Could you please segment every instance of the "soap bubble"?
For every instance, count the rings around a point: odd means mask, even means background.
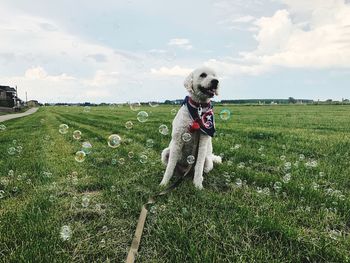
[[[83,142],[82,145],[82,151],[86,154],[90,154],[92,149],[92,146],[90,142],[86,141],[87,142]]]
[[[284,175],[283,179],[282,179],[284,183],[288,183],[291,179],[291,174],[289,173],[285,175]]]
[[[128,154],[128,156],[131,160],[134,156],[134,154],[131,150]]]
[[[117,161],[114,157],[111,161],[112,166],[113,165],[116,165],[117,163]]]
[[[282,183],[277,181],[277,182],[274,183],[273,187],[276,192],[279,192],[280,191],[282,187]]]
[[[88,207],[90,203],[90,199],[88,195],[84,195],[82,198],[82,207],[87,208]]]
[[[125,159],[123,158],[119,158],[119,160],[118,161],[120,165],[123,165],[125,163]]]
[[[70,239],[72,234],[72,230],[71,230],[70,226],[66,225],[64,225],[61,227],[60,236],[63,241],[66,241]]]
[[[0,190],[0,199],[4,198],[5,194],[5,191],[4,190]]]
[[[331,239],[336,240],[337,240],[342,237],[342,232],[338,230],[330,230],[329,235]]]
[[[189,155],[187,158],[187,163],[191,165],[192,163],[193,165],[195,161],[195,157],[193,155]]]
[[[112,148],[118,148],[116,147],[120,146],[121,142],[121,138],[120,136],[116,134],[113,134],[109,136],[108,139],[108,146]]]
[[[22,152],[23,148],[22,146],[17,146],[16,149],[17,152],[20,153]]]
[[[141,154],[139,159],[140,163],[144,164],[147,163],[148,158],[147,155],[143,154]]]
[[[167,126],[163,124],[159,126],[159,133],[161,133],[163,135],[167,135],[169,132],[169,130]]]
[[[286,160],[286,156],[285,155],[281,155],[283,156],[280,156],[280,158],[282,161]]]
[[[59,132],[62,134],[66,134],[68,132],[69,126],[66,124],[63,124],[59,125]]]
[[[177,113],[177,109],[175,108],[174,107],[171,111],[172,116],[173,115],[176,115]]]
[[[132,121],[128,121],[125,123],[125,127],[128,129],[132,129],[133,127],[133,122]]]
[[[292,165],[291,166],[291,162],[287,162],[284,164],[285,170],[290,170]]]
[[[11,155],[15,155],[16,153],[16,148],[14,147],[9,147],[8,150],[8,154]]]
[[[147,121],[148,119],[148,113],[144,111],[140,111],[137,115],[137,118],[139,122],[143,123]]]
[[[192,137],[191,134],[186,132],[186,134],[185,132],[182,136],[182,140],[185,142],[189,142],[190,141]]]
[[[154,144],[154,141],[152,139],[148,139],[146,142],[146,147],[148,148],[152,148]]]
[[[76,152],[75,156],[75,160],[80,163],[83,162],[84,162],[86,154],[84,151],[79,151],[77,152]]]
[[[81,135],[82,135],[81,131],[77,130],[76,129],[73,133],[73,138],[76,140],[80,140],[81,139]]]
[[[2,131],[6,130],[6,126],[3,124],[1,124],[0,127],[0,131]]]
[[[149,102],[149,105],[152,107],[157,107],[160,105],[156,102]]]
[[[299,160],[302,161],[305,159],[305,155],[304,154],[300,154],[299,156]]]
[[[83,110],[85,113],[89,113],[91,111],[91,107],[89,106],[85,106]]]
[[[131,102],[133,103],[129,103],[130,109],[133,111],[138,111],[141,107],[141,106],[140,102]]]
[[[243,182],[242,181],[240,178],[238,178],[235,180],[235,184],[238,186],[236,187],[242,187]]]
[[[221,119],[226,121],[226,120],[230,119],[231,115],[231,112],[227,109],[223,109],[219,114],[219,115]]]
[[[9,176],[11,177],[14,176],[14,171],[13,170],[9,170],[8,175]]]

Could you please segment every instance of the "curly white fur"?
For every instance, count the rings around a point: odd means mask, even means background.
[[[162,163],[167,166],[162,180],[160,184],[165,186],[170,181],[177,163],[185,164],[187,158],[191,153],[193,145],[193,139],[189,142],[184,142],[182,139],[182,135],[187,132],[189,127],[193,123],[186,105],[183,105],[178,112],[174,119],[172,124],[173,128],[172,133],[172,138],[169,147],[164,149],[161,155]],[[192,72],[185,80],[184,84],[192,99],[199,103],[205,103],[209,102],[211,97],[218,94],[218,81],[215,73],[211,68],[203,67]],[[199,189],[203,189],[203,172],[207,173],[213,169],[213,163],[222,163],[221,157],[213,154],[212,139],[210,136],[200,133],[198,153],[196,164],[194,170],[194,177],[193,181],[195,186]],[[210,108],[203,108],[203,112],[204,112]],[[212,86],[214,81],[217,85]]]

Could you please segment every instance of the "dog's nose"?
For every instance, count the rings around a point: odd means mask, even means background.
[[[211,82],[211,86],[217,88],[219,81],[216,79],[212,79]]]

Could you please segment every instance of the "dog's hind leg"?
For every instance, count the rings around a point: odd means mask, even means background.
[[[181,142],[177,140],[172,140],[169,147],[169,156],[167,165],[166,170],[163,177],[162,181],[161,181],[160,185],[164,186],[167,185],[171,178],[174,172],[177,162],[180,159],[181,155],[181,151],[183,146],[182,139]]]

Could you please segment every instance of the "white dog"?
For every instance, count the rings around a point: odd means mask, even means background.
[[[160,185],[167,185],[172,176],[176,165],[187,165],[187,158],[192,152],[194,140],[192,139],[188,142],[183,141],[183,134],[193,132],[198,129],[200,130],[197,160],[194,169],[194,184],[198,189],[202,189],[203,175],[203,170],[206,174],[213,169],[213,163],[221,163],[221,157],[214,155],[212,147],[212,137],[215,131],[214,117],[210,100],[214,95],[218,95],[219,82],[214,71],[206,67],[194,70],[185,80],[184,85],[190,96],[185,98],[184,103],[178,112],[172,124],[173,128],[172,133],[172,138],[168,148],[164,149],[162,153],[162,162],[167,165],[166,170]]]

